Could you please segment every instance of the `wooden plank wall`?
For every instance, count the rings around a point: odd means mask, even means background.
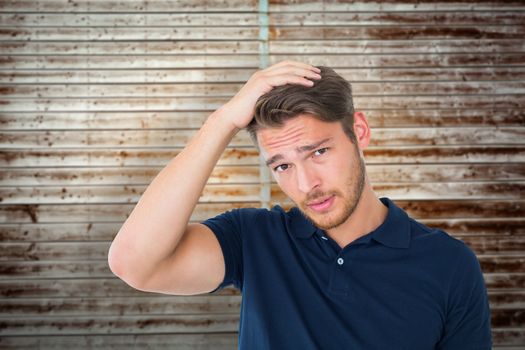
[[[111,240],[153,176],[179,151],[210,112],[229,99],[258,67],[288,58],[333,67],[353,83],[356,107],[366,113],[373,128],[372,146],[365,152],[369,173],[378,194],[390,196],[415,217],[432,226],[439,226],[468,243],[478,254],[489,290],[495,349],[517,349],[525,346],[525,200],[523,195],[525,184],[525,3],[521,1],[333,1],[190,1],[0,0],[0,341],[0,348],[121,348],[234,349],[241,296],[231,288],[214,295],[179,297],[136,292],[114,277],[108,269],[106,255]],[[288,203],[274,183],[268,185],[260,171],[258,157],[246,134],[239,134],[226,151],[208,184],[193,219],[198,221],[233,207],[264,205],[268,194],[270,203]]]

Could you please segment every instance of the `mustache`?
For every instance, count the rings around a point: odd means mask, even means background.
[[[316,202],[319,199],[325,198],[329,197],[333,195],[338,195],[337,191],[324,192],[324,191],[319,190],[315,190],[307,194],[306,198],[304,199],[303,204],[305,205],[308,203]]]

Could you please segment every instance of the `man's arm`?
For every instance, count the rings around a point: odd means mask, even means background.
[[[214,234],[206,226],[199,224],[188,225],[190,218],[205,185],[215,165],[228,144],[237,132],[248,125],[252,118],[257,99],[274,87],[287,84],[313,85],[312,80],[320,78],[315,67],[298,62],[284,61],[254,74],[237,94],[226,104],[210,115],[202,127],[183,150],[159,173],[148,187],[115,238],[109,250],[108,259],[110,268],[116,275],[135,288],[148,291],[175,294],[194,294],[208,292],[216,288],[224,277],[225,269],[224,260],[220,246]]]

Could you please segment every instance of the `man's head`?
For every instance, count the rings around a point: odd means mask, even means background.
[[[305,87],[297,85],[288,85],[276,88],[261,97],[256,106],[256,117],[248,129],[257,143],[262,155],[282,190],[316,226],[326,230],[338,227],[347,221],[358,205],[365,185],[365,170],[361,149],[367,146],[370,135],[366,119],[362,113],[354,113],[350,84],[330,69],[322,66],[321,79],[312,87]]]
[[[257,102],[255,108],[254,118],[247,128],[253,140],[257,143],[257,131],[262,128],[281,126],[285,121],[302,114],[310,114],[322,121],[331,122],[339,121],[350,140],[355,143],[355,135],[353,130],[354,114],[354,109],[352,97],[352,91],[350,83],[330,68],[319,66],[321,70],[321,79],[315,80],[312,87],[290,84],[274,88],[269,92],[260,97]]]

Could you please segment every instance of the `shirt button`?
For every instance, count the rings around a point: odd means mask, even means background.
[[[343,258],[339,258],[338,257],[337,262],[339,265],[343,265],[344,263],[344,259]]]

